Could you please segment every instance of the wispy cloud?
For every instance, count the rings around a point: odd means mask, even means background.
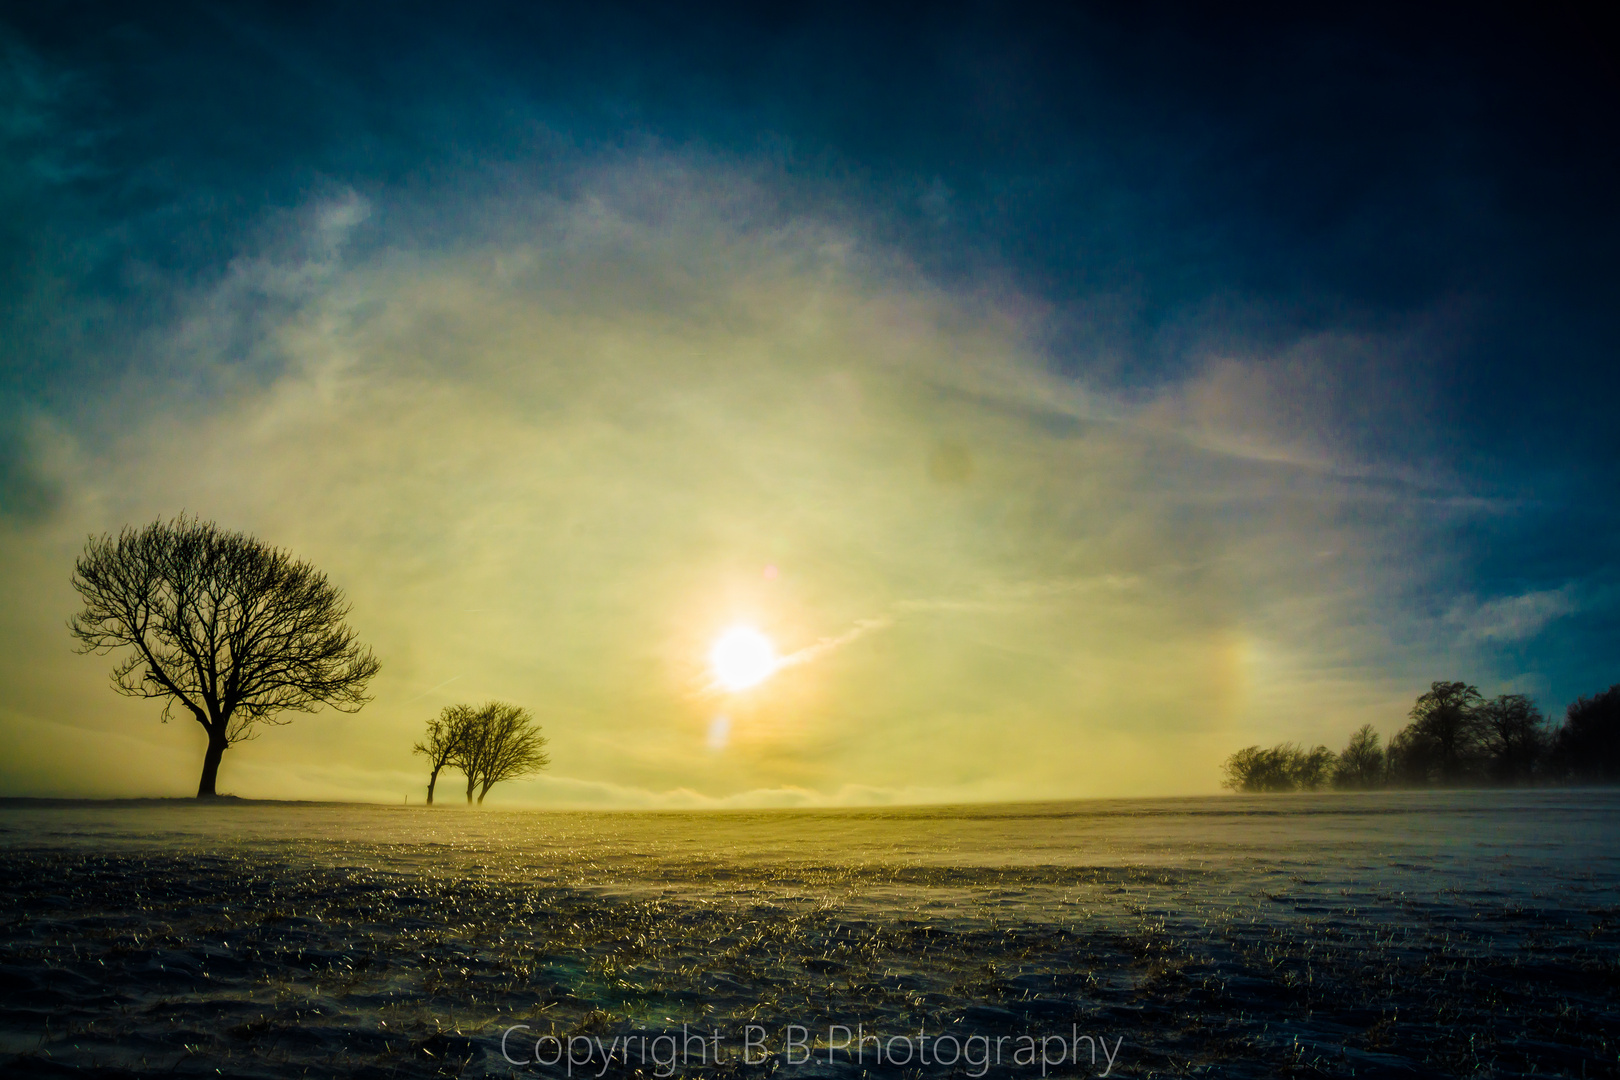
[[[797,650],[780,658],[776,666],[778,670],[800,666],[814,662],[836,649],[842,648],[870,633],[888,628],[893,625],[893,619],[884,617],[859,620],[845,632],[834,636],[822,638],[813,644]]]
[[[1567,584],[1556,589],[1540,590],[1482,600],[1472,597],[1460,598],[1447,613],[1446,621],[1457,629],[1460,636],[1466,641],[1514,643],[1533,639],[1555,620],[1578,612],[1582,606],[1579,594],[1573,585]]]

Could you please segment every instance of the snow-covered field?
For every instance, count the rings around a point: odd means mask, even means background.
[[[0,805],[0,1067],[14,1075],[536,1076],[1025,1077],[1104,1075],[1615,1075],[1620,1072],[1620,791],[1552,791],[1241,797],[819,812],[576,814],[338,805],[135,803]]]

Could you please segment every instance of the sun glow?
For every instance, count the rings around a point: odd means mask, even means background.
[[[773,674],[779,664],[775,650],[770,640],[758,630],[748,626],[737,626],[728,630],[716,640],[709,653],[709,659],[719,685],[730,691],[739,691],[757,685]]]

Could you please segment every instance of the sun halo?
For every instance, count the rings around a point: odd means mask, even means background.
[[[768,637],[754,627],[739,625],[726,630],[714,643],[708,656],[718,685],[732,693],[744,690],[763,682],[775,672],[779,663],[774,646]]]

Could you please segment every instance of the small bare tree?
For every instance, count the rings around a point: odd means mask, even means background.
[[[1325,745],[1307,749],[1291,742],[1286,742],[1267,749],[1254,745],[1233,753],[1222,766],[1227,778],[1222,785],[1238,792],[1282,792],[1302,789],[1312,791],[1320,789],[1328,780],[1335,756]]]
[[[1343,789],[1370,789],[1381,786],[1384,780],[1385,756],[1378,735],[1371,724],[1363,724],[1352,736],[1346,747],[1339,755],[1333,775],[1334,786]]]
[[[439,716],[429,721],[425,738],[413,747],[414,752],[428,757],[431,768],[426,801],[429,806],[433,804],[437,777],[444,767],[456,764],[464,754],[468,730],[477,714],[469,705],[453,705],[444,707]]]
[[[1251,745],[1233,753],[1222,766],[1226,776],[1222,786],[1241,792],[1270,792],[1295,790],[1298,786],[1292,771],[1293,754],[1299,750],[1293,743],[1286,743],[1269,749],[1256,745]]]
[[[540,732],[527,710],[506,703],[490,702],[476,710],[467,727],[461,751],[453,760],[467,775],[467,801],[471,806],[476,788],[478,805],[482,804],[489,790],[497,783],[531,774],[549,765],[549,757],[544,750],[547,740]]]
[[[197,797],[214,797],[222,752],[235,743],[254,737],[260,724],[284,724],[284,712],[312,712],[327,704],[344,713],[356,711],[369,700],[364,691],[380,664],[344,622],[350,609],[341,592],[313,567],[257,539],[184,516],[137,530],[128,526],[117,536],[90,537],[71,580],[86,605],[68,624],[83,653],[131,650],[112,670],[113,689],[130,697],[165,698],[164,722],[177,704],[203,727],[209,737]]]

